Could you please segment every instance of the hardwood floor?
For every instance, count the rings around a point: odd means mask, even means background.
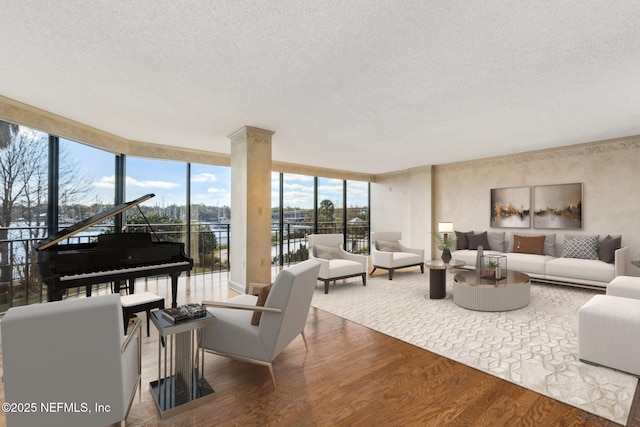
[[[216,392],[211,401],[190,411],[164,420],[160,420],[147,385],[157,376],[157,336],[152,325],[151,337],[143,336],[143,371],[141,401],[136,398],[127,421],[128,426],[226,426],[230,425],[319,426],[407,426],[615,426],[619,425],[541,395],[387,336],[312,307],[309,314],[306,330],[309,352],[305,351],[303,340],[299,337],[281,353],[273,365],[279,387],[274,391],[267,368],[231,360],[211,354],[205,354],[205,376]],[[181,279],[178,303],[227,298],[226,281],[223,277],[218,280]],[[167,297],[166,285],[163,280],[151,281],[145,284],[137,283],[136,291],[147,290]],[[628,426],[639,425],[638,391]],[[5,420],[2,413],[0,423],[4,426]]]

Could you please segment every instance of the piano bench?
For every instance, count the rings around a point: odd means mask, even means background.
[[[147,337],[149,337],[150,315],[150,311],[155,308],[160,309],[165,308],[164,302],[164,298],[149,292],[143,292],[143,293],[124,295],[120,297],[123,312],[124,326],[124,331],[126,335],[129,320],[133,317],[135,313],[145,311],[147,315]]]

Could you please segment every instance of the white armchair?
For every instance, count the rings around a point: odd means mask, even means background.
[[[409,248],[400,243],[401,236],[401,232],[372,232],[371,239],[371,252],[373,264],[373,268],[371,274],[378,268],[384,269],[388,270],[389,280],[391,280],[396,269],[416,266],[420,266],[421,272],[424,273],[424,249]]]
[[[319,262],[308,260],[281,271],[272,285],[262,289],[260,296],[244,294],[232,298],[224,302],[203,301],[202,305],[216,316],[218,322],[204,328],[202,347],[208,352],[268,367],[274,387],[276,384],[272,361],[300,334],[307,348],[304,330],[320,267]],[[259,319],[255,320],[254,312],[260,312]]]
[[[119,295],[114,294],[9,308],[1,323],[5,402],[37,405],[32,412],[6,412],[7,426],[101,426],[113,424],[126,419],[140,382],[141,364],[140,319],[127,337],[123,332],[123,315]],[[56,406],[58,402],[67,406],[62,407]]]
[[[318,279],[324,281],[324,290],[327,295],[329,288],[329,282],[341,279],[362,276],[363,286],[366,286],[366,280],[368,264],[368,258],[365,256],[351,253],[344,250],[343,245],[343,234],[313,234],[309,236],[309,259],[314,259],[321,263]]]

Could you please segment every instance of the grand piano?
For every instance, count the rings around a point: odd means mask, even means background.
[[[192,270],[193,260],[185,255],[183,242],[161,242],[153,231],[154,240],[151,233],[126,233],[100,234],[95,241],[88,243],[58,244],[62,241],[105,220],[140,204],[154,196],[154,194],[148,194],[135,200],[109,208],[58,232],[39,242],[37,248],[37,270],[47,287],[47,301],[61,300],[67,289],[80,286],[86,286],[87,296],[91,296],[91,285],[101,283],[129,281],[131,293],[135,278],[162,275],[171,276],[172,307],[176,307],[178,277],[182,272]]]

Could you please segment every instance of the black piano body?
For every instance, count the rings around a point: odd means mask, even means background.
[[[123,233],[101,234],[92,242],[82,243],[59,244],[59,242],[110,217],[142,202],[153,196],[152,194],[136,200],[108,209],[74,225],[42,241],[37,248],[37,264],[38,272],[47,288],[47,301],[61,300],[67,289],[82,286],[86,286],[87,296],[91,296],[91,285],[112,282],[129,281],[131,293],[135,278],[161,275],[167,275],[171,277],[172,307],[176,307],[178,277],[182,272],[192,270],[193,260],[185,255],[183,242],[173,242],[153,241],[151,233]]]

